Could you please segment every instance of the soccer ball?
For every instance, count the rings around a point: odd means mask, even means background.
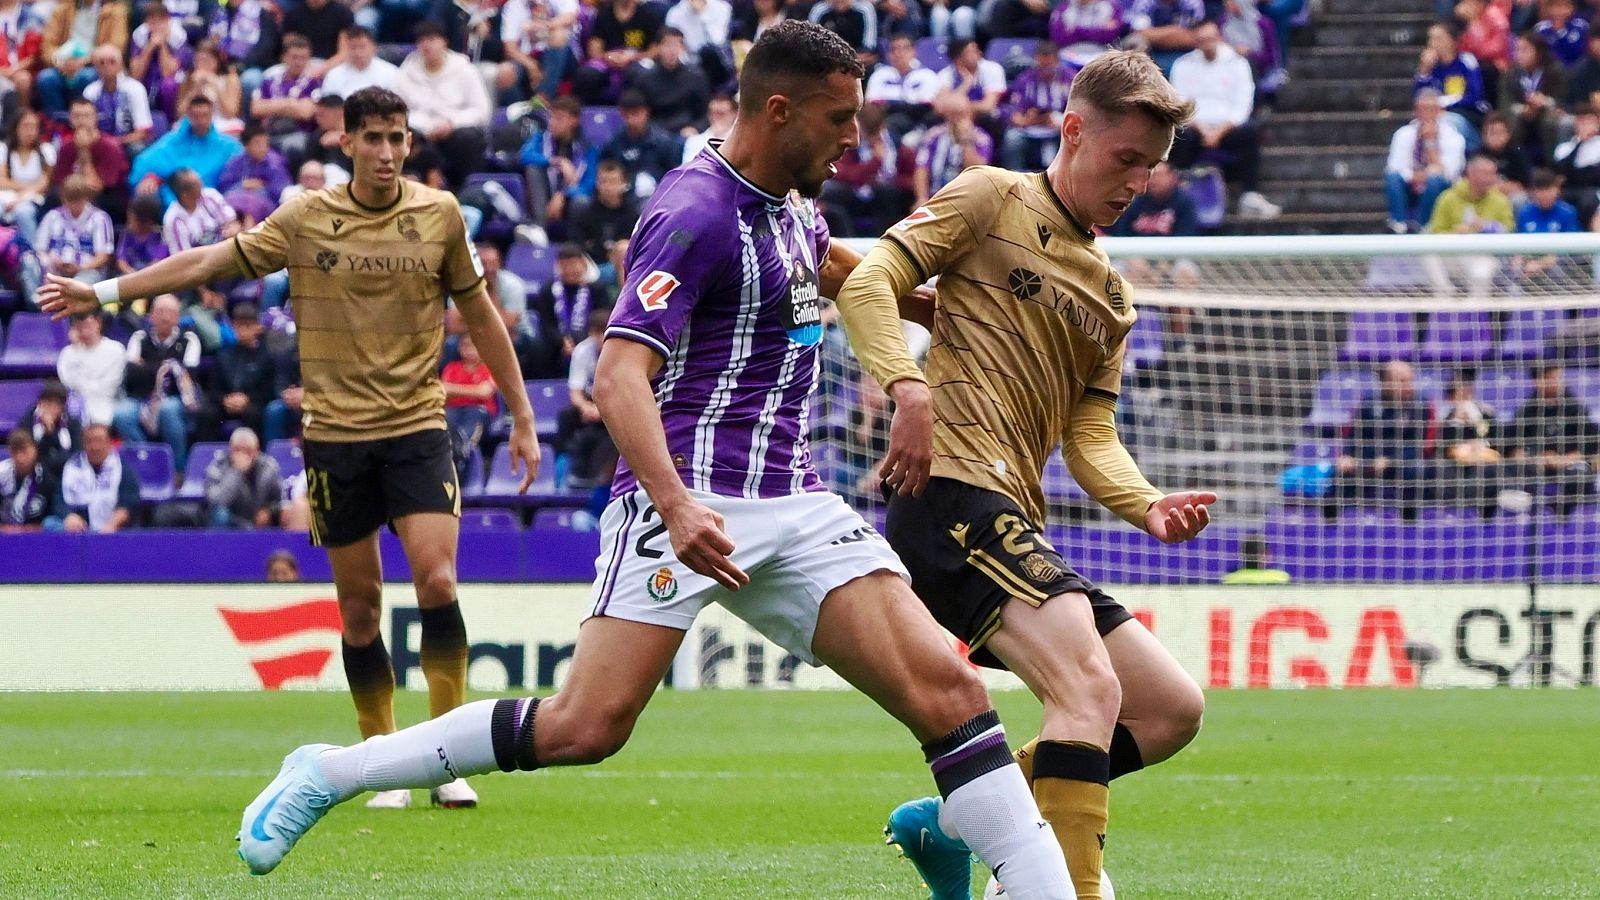
[[[992,875],[987,883],[983,896],[985,900],[1004,900],[1007,896],[1005,889]],[[1115,892],[1108,872],[1102,869],[1100,883],[1101,893],[1103,900],[1115,900]]]

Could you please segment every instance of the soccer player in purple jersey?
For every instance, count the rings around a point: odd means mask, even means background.
[[[479,701],[418,726],[346,748],[310,744],[291,753],[277,779],[246,809],[239,837],[253,872],[269,872],[327,809],[364,791],[431,785],[478,773],[597,763],[621,749],[699,610],[716,601],[807,662],[826,664],[904,723],[921,742],[944,802],[940,832],[959,834],[1018,898],[1072,898],[1065,860],[1032,798],[981,683],[961,661],[908,586],[905,567],[876,531],[821,483],[812,468],[806,440],[807,405],[819,365],[820,296],[835,294],[860,257],[832,242],[813,202],[837,159],[856,144],[862,70],[854,51],[836,35],[810,23],[791,21],[766,31],[744,62],[740,115],[730,137],[666,176],[644,212],[629,248],[628,274],[599,359],[594,397],[625,461],[606,512],[591,615],[582,625],[568,679],[554,697]],[[927,455],[893,461],[896,472],[927,467]]]

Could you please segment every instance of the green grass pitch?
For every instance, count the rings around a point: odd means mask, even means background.
[[[196,897],[909,898],[923,896],[910,866],[882,845],[879,828],[895,803],[930,791],[931,781],[909,736],[853,693],[661,692],[623,753],[600,767],[479,778],[483,806],[473,811],[370,812],[356,803],[333,811],[272,876],[251,878],[233,854],[241,807],[270,779],[283,753],[302,741],[352,739],[349,699],[339,694],[6,694],[0,706],[0,897]],[[1600,897],[1600,854],[1594,843],[1600,808],[1600,705],[1593,690],[1566,691],[1226,692],[1210,695],[1205,732],[1180,758],[1114,784],[1108,864],[1121,898]],[[1024,694],[997,697],[1015,743],[1027,738],[1039,717]],[[424,714],[422,695],[399,698],[402,722]]]

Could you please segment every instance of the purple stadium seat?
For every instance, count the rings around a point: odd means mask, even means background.
[[[1589,409],[1590,417],[1600,422],[1600,370],[1568,367],[1564,371],[1563,380],[1568,393]]]
[[[533,520],[533,528],[545,530],[570,530],[574,527],[573,518],[577,510],[568,508],[564,509],[544,508],[536,511]]]
[[[227,457],[229,450],[229,444],[225,442],[199,442],[191,446],[184,475],[184,482],[174,495],[175,499],[190,500],[205,500],[205,475],[208,467],[214,459]]]
[[[1425,331],[1424,339],[1419,349],[1418,358],[1424,361],[1455,363],[1478,362],[1490,358],[1494,351],[1494,329],[1489,313],[1481,311],[1439,311],[1430,315]]]
[[[590,492],[559,489],[555,483],[554,448],[547,444],[541,446],[542,460],[549,460],[552,464],[541,464],[535,480],[525,495],[518,492],[522,476],[513,473],[509,444],[503,443],[496,448],[480,500],[495,505],[563,506],[580,507],[587,505]]]
[[[1361,402],[1377,390],[1378,379],[1374,373],[1362,371],[1342,371],[1335,370],[1323,373],[1317,386],[1312,407],[1305,422],[1306,426],[1315,429],[1336,429],[1348,424]]]
[[[290,439],[279,439],[271,442],[267,448],[267,454],[278,462],[282,478],[286,481],[302,472],[304,468],[303,452],[299,443]]]
[[[65,323],[54,323],[45,314],[23,312],[14,315],[7,331],[4,351],[0,353],[0,374],[49,374],[55,371],[57,358],[61,349],[67,345],[68,339]]]
[[[985,54],[988,59],[1001,64],[1009,73],[1033,66],[1033,53],[1039,41],[1034,38],[995,38],[990,41]]]
[[[1047,503],[1054,505],[1070,505],[1089,499],[1087,495],[1072,476],[1061,452],[1058,450],[1050,456],[1045,465],[1042,478],[1042,487]]]
[[[561,412],[571,405],[568,386],[565,379],[527,380],[525,386],[535,417],[536,433],[543,439],[555,434],[558,428],[558,418]]]
[[[917,40],[915,44],[916,57],[922,66],[937,73],[949,66],[948,46],[945,41],[934,37],[925,37]]]
[[[1498,421],[1504,423],[1511,421],[1531,395],[1533,388],[1531,379],[1523,372],[1512,369],[1495,369],[1480,372],[1475,382],[1474,391],[1475,398],[1492,408]]]
[[[1182,174],[1182,183],[1188,191],[1196,207],[1197,223],[1202,229],[1209,230],[1219,228],[1222,224],[1227,212],[1226,188],[1222,173],[1215,167],[1208,166],[1192,169]]]
[[[1528,576],[1530,546],[1527,520],[1501,516],[1487,522],[1465,518],[1436,517],[1407,523],[1393,517],[1342,517],[1338,522],[1327,522],[1301,512],[1275,509],[1269,511],[1263,532],[1278,564],[1291,573],[1295,581],[1409,582],[1522,581]]]
[[[17,423],[23,413],[35,402],[42,387],[42,382],[37,380],[0,381],[0,434],[8,433]]]
[[[1160,365],[1164,357],[1164,320],[1160,312],[1154,309],[1148,308],[1139,311],[1134,325],[1129,334],[1126,359],[1131,364],[1130,368],[1148,368]]]
[[[468,176],[462,189],[490,183],[498,184],[516,204],[518,213],[513,224],[519,224],[527,219],[523,206],[523,199],[526,188],[521,177],[517,174],[480,172]]]
[[[481,531],[515,531],[521,528],[520,518],[512,509],[497,508],[477,508],[463,511],[461,526],[462,530]]]
[[[147,443],[129,442],[122,446],[120,454],[124,465],[130,465],[137,474],[140,481],[140,496],[145,503],[159,503],[173,498],[175,491],[175,477],[172,450],[165,443]]]
[[[1535,525],[1537,544],[1540,549],[1538,579],[1543,582],[1559,582],[1593,584],[1600,582],[1600,511],[1592,506],[1579,508],[1574,514],[1564,520],[1547,514],[1540,517]]]
[[[475,444],[471,449],[467,459],[467,464],[465,472],[462,476],[462,483],[461,488],[463,497],[471,499],[481,494],[485,477],[485,467],[481,449]]]
[[[537,291],[554,278],[556,259],[554,247],[536,247],[521,241],[515,241],[511,246],[504,262],[506,270],[520,277],[527,283],[531,294]]]
[[[1527,309],[1513,311],[1505,325],[1503,338],[1499,348],[1500,359],[1515,361],[1534,361],[1550,357],[1554,353],[1565,311],[1554,309]]]
[[[623,124],[622,114],[619,108],[610,106],[590,106],[583,109],[581,125],[582,131],[591,146],[601,147],[622,130]]]
[[[1396,359],[1411,360],[1416,352],[1416,332],[1413,314],[1409,312],[1371,311],[1358,311],[1351,314],[1346,341],[1339,355],[1341,360],[1358,362],[1379,363]]]

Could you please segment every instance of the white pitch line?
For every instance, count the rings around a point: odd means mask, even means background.
[[[1164,774],[1154,772],[1138,780],[1160,780],[1189,783],[1221,783],[1232,784],[1277,782],[1319,784],[1351,783],[1380,784],[1458,784],[1479,786],[1485,784],[1600,784],[1600,774],[1537,775],[1527,774],[1454,775],[1444,774],[1423,774],[1374,776],[1362,773],[1271,773],[1249,774],[1223,773],[1182,773]],[[575,769],[567,774],[549,768],[538,773],[542,777],[572,776],[590,779],[637,780],[815,780],[815,773],[792,771],[699,771],[693,770],[627,771],[595,769]],[[214,777],[223,778],[264,778],[272,773],[265,769],[255,770],[214,769],[210,770],[100,769],[0,769],[0,779],[21,779]],[[878,780],[895,781],[918,777],[923,773],[910,769],[835,773],[829,776],[830,780]]]

